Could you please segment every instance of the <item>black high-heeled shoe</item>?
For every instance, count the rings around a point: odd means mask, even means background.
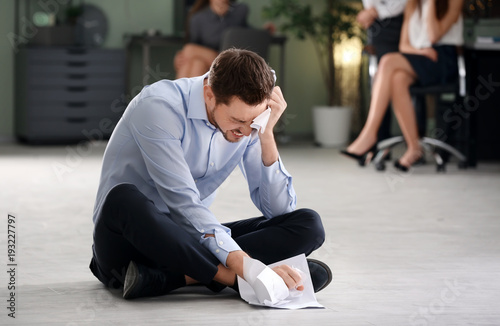
[[[349,152],[346,150],[341,150],[340,153],[356,160],[360,166],[364,166],[370,163],[375,154],[375,153],[377,149],[377,144],[374,144],[370,149],[363,154],[360,155]]]
[[[409,167],[407,167],[407,166],[400,164],[399,159],[394,162],[394,167],[398,170],[406,173],[407,172],[409,171]]]
[[[411,166],[421,165],[425,163],[425,159],[423,158],[423,154],[421,154],[417,159],[410,164],[410,166],[406,166],[400,163],[399,159],[394,162],[394,167],[400,171],[405,172],[405,173],[408,172]]]

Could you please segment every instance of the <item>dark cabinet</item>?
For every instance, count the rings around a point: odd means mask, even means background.
[[[32,143],[59,142],[70,142],[94,139],[104,139],[108,138],[122,114],[123,107],[115,104],[123,98],[125,91],[125,55],[123,50],[114,49],[36,47],[20,48],[16,56],[16,87],[15,128],[16,136],[21,140]]]
[[[500,120],[500,50],[482,50],[470,48],[466,50],[468,97],[465,103],[462,115],[470,121],[472,133],[475,137],[477,160],[500,160],[500,130],[499,126]]]

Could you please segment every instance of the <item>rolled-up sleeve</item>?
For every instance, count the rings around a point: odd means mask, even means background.
[[[225,265],[229,252],[241,249],[231,237],[230,229],[221,225],[211,211],[203,205],[200,195],[185,158],[181,144],[181,140],[184,133],[185,119],[181,114],[177,114],[167,102],[162,97],[147,97],[139,101],[129,118],[129,126],[134,139],[140,150],[151,180],[143,180],[147,182],[152,182],[168,208],[172,219],[186,230],[211,252]],[[205,237],[206,234],[214,234],[216,237]]]
[[[252,201],[267,219],[290,212],[294,210],[296,206],[296,194],[292,182],[292,177],[285,168],[280,157],[276,162],[271,165],[266,167],[262,162],[260,140],[259,142],[257,137],[250,143],[246,152],[240,164],[240,168],[248,183]]]

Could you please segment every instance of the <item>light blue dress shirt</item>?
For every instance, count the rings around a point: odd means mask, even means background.
[[[127,183],[135,185],[143,194],[154,202],[155,206],[207,247],[225,266],[228,253],[241,249],[231,237],[230,229],[223,227],[208,208],[214,198],[216,190],[238,165],[247,181],[252,201],[267,219],[295,210],[296,195],[292,185],[292,178],[283,165],[281,159],[268,167],[263,165],[261,157],[261,144],[256,130],[236,143],[231,143],[224,139],[223,134],[208,121],[203,94],[203,81],[206,76],[171,81],[163,80],[146,87],[131,101],[114,131],[107,145],[104,155],[101,175],[93,217],[95,224],[107,194],[116,185]],[[213,234],[216,236],[204,238],[205,234]]]

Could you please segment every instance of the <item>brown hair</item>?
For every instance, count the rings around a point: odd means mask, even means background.
[[[262,57],[251,51],[239,49],[231,48],[220,53],[213,62],[210,69],[208,79],[208,83],[211,87],[216,99],[216,103],[228,105],[234,95],[245,103],[249,105],[257,105],[265,101],[270,99],[274,85],[274,77],[271,69]]]
[[[448,10],[449,4],[449,0],[436,0],[436,17],[439,21],[440,20],[445,16]],[[416,5],[418,9],[420,14],[421,14],[422,6],[422,0],[416,0]]]

